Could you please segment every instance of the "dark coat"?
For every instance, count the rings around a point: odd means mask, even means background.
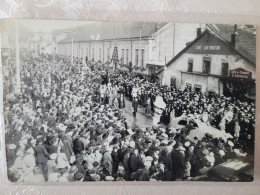
[[[47,144],[43,145],[45,146],[49,154],[57,153],[58,147],[51,144]]]
[[[137,171],[140,166],[141,162],[140,159],[139,155],[138,157],[135,153],[131,153],[133,154],[130,154],[130,170],[133,172]]]
[[[139,169],[131,175],[132,180],[141,181],[149,181],[149,174],[148,169],[147,171],[144,167],[143,169]]]
[[[126,152],[127,151],[120,149],[116,152],[118,153],[118,157],[120,162],[123,162],[124,154],[125,156]]]
[[[81,153],[84,149],[84,145],[80,140],[76,139],[75,141],[74,139],[73,146],[73,150],[75,154]]]
[[[116,174],[118,170],[118,163],[120,162],[119,157],[117,152],[113,151],[112,151],[111,155],[113,162],[112,166],[113,164],[113,174]]]
[[[176,150],[172,152],[172,159],[173,175],[174,179],[182,179],[184,177],[185,163],[184,155],[180,152],[180,151]]]
[[[166,155],[162,155],[159,160],[159,162],[162,162],[165,166],[165,172],[172,172],[173,170],[173,166],[172,168],[173,163],[172,165],[172,160],[170,156]]]
[[[137,112],[138,106],[139,105],[138,101],[134,100],[132,102],[132,106],[135,112]]]
[[[86,175],[86,171],[83,165],[81,164],[76,163],[75,165],[78,169],[78,171],[82,173],[83,175],[84,173],[84,177]]]
[[[125,108],[125,99],[124,94],[121,100],[121,96],[120,95],[118,99],[119,101],[119,108],[122,108],[120,109]]]
[[[225,162],[225,159],[218,155],[215,155],[215,161],[214,166],[221,164]]]
[[[35,150],[36,160],[37,163],[43,163],[48,161],[49,154],[46,149],[44,145],[40,144],[39,144],[33,149]]]
[[[130,160],[130,157],[128,153],[127,152],[124,156],[123,161],[123,165],[126,171],[130,171],[130,162],[129,164]]]

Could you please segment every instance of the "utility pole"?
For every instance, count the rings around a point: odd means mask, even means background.
[[[73,63],[74,49],[74,41],[72,36],[72,44],[71,57],[71,64],[73,67]]]
[[[19,30],[18,26],[17,21],[15,22],[16,28],[16,93],[20,93],[21,86],[19,85],[21,85],[20,82],[20,66],[19,51]]]

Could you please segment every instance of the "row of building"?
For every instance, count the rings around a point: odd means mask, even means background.
[[[196,29],[199,28],[205,29],[206,25],[192,24],[153,23],[121,23],[91,23],[71,30],[71,32],[66,32],[67,38],[58,42],[57,45],[57,53],[66,56],[73,56],[77,58],[83,58],[87,57],[90,63],[94,65],[104,65],[117,66],[118,69],[129,70],[130,61],[134,72],[140,73],[144,75],[150,75],[155,73],[168,62],[184,48],[188,42],[193,40],[196,36]]]
[[[256,56],[256,34],[255,27],[251,25],[230,25],[218,24],[219,25],[197,24],[150,23],[122,22],[88,22],[87,24],[77,27],[60,30],[55,30],[51,33],[46,34],[36,33],[32,36],[26,36],[21,41],[20,47],[25,47],[36,55],[46,54],[57,55],[85,61],[91,66],[137,73],[147,76],[157,75],[158,81],[161,85],[166,85],[170,87],[174,86],[179,89],[183,89],[188,85],[193,90],[221,95],[243,96],[250,99],[255,99]]]
[[[114,67],[119,70],[130,71],[148,76],[157,74],[159,83],[170,87],[174,86],[179,89],[183,89],[188,85],[192,90],[221,95],[225,95],[242,96],[251,99],[255,98],[256,55],[256,34],[254,26],[248,25],[212,25],[190,24],[156,23],[96,23],[86,25],[74,30],[68,37],[57,43],[57,53],[61,55],[71,56],[73,52],[74,57],[83,59],[87,58],[91,66],[102,66],[106,68]]]

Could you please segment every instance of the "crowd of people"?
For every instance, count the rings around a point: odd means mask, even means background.
[[[235,138],[235,142],[245,149],[248,152],[253,151],[254,146],[253,144],[254,140],[255,118],[255,102],[248,100],[243,101],[235,98],[220,96],[214,94],[208,95],[204,94],[199,91],[196,92],[191,90],[188,85],[184,90],[178,89],[174,86],[170,87],[166,86],[161,86],[157,83],[149,82],[148,79],[140,75],[132,75],[122,72],[118,72],[109,76],[108,86],[112,86],[120,89],[119,92],[132,101],[137,97],[138,101],[138,105],[143,105],[148,116],[151,116],[154,111],[154,103],[157,96],[161,96],[166,104],[166,108],[164,109],[160,120],[162,124],[167,124],[170,128],[172,119],[182,116],[188,116],[192,118],[199,119],[211,126],[223,131],[231,134]],[[108,98],[111,96],[108,92]]]
[[[6,135],[6,149],[8,174],[9,180],[23,182],[34,181],[62,182],[71,181],[164,181],[187,180],[210,180],[207,171],[217,165],[240,156],[252,155],[254,144],[254,103],[243,102],[225,97],[210,97],[200,93],[191,91],[187,88],[183,91],[155,84],[140,75],[118,72],[112,73],[100,70],[93,70],[83,64],[73,66],[63,61],[53,61],[53,59],[45,59],[38,61],[26,56],[21,61],[20,70],[21,86],[20,93],[13,92],[15,87],[11,78],[15,78],[14,60],[9,61],[4,82],[5,89],[4,108]],[[199,118],[210,125],[232,134],[233,138],[226,140],[215,138],[207,134],[202,139],[188,140],[187,135],[188,126],[183,129],[176,129],[171,126],[171,118],[189,115]],[[167,106],[161,118],[161,123],[155,126],[143,128],[138,127],[138,124],[130,126],[122,111],[125,107],[125,101],[132,101],[134,118],[139,106],[143,106],[148,117],[152,117],[154,110],[154,102],[157,96],[162,96]],[[232,119],[224,117],[229,111],[233,113]]]

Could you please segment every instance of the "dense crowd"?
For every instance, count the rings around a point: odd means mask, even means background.
[[[11,181],[28,182],[45,181],[54,182],[77,181],[148,181],[201,180],[208,180],[207,171],[213,167],[231,159],[252,154],[254,140],[254,104],[239,101],[224,97],[210,97],[200,93],[191,91],[187,88],[183,91],[174,88],[170,89],[150,82],[145,78],[138,75],[123,73],[111,73],[100,70],[91,70],[84,64],[72,66],[61,61],[44,60],[38,61],[27,57],[21,61],[21,93],[12,92],[15,75],[14,61],[10,61],[4,84],[5,88],[4,109],[6,132],[7,158],[8,177]],[[141,105],[146,109],[147,116],[153,116],[155,96],[162,96],[167,106],[161,118],[162,123],[156,126],[143,128],[137,126],[129,126],[122,110],[125,106],[125,101],[131,101],[136,102],[137,108]],[[171,127],[171,118],[192,114],[210,125],[232,134],[234,138],[226,140],[215,138],[207,134],[202,139],[188,140],[187,133],[191,130],[189,126],[179,129]],[[231,110],[233,114],[232,119],[224,118],[225,114]]]

